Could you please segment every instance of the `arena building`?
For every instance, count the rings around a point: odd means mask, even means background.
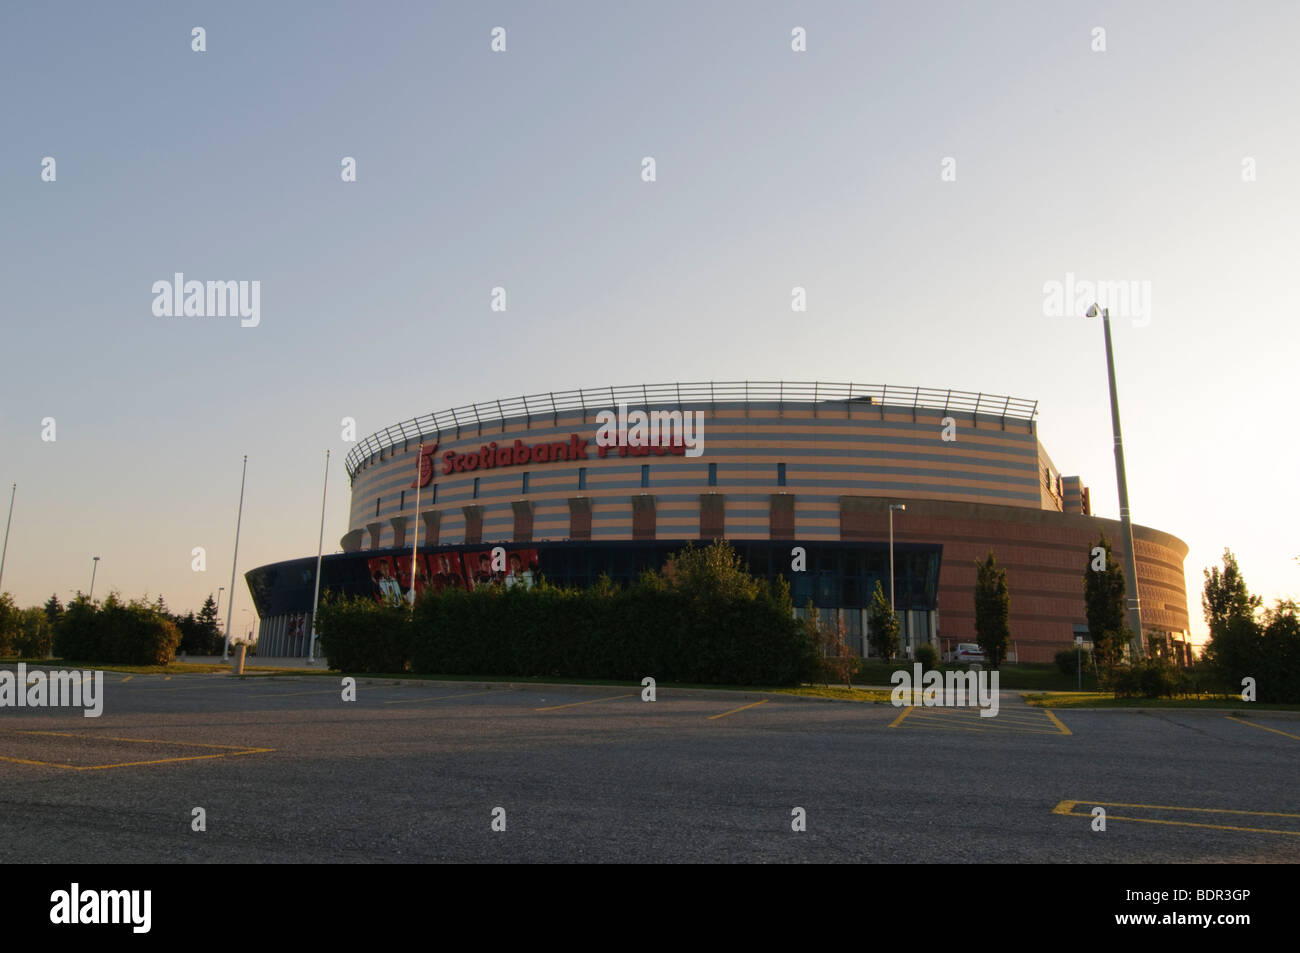
[[[895,600],[907,651],[926,640],[945,653],[956,643],[974,641],[975,564],[992,549],[1009,582],[1013,658],[1023,662],[1046,661],[1086,630],[1082,580],[1092,547],[1104,533],[1122,566],[1124,538],[1118,521],[1092,516],[1088,490],[1079,476],[1063,476],[1037,438],[1036,402],[1004,396],[917,387],[789,382],[710,382],[610,387],[502,399],[451,409],[400,423],[361,440],[345,460],[352,491],[349,525],[339,552],[323,557],[321,590],[390,599],[410,591],[413,534],[419,531],[416,587],[531,584],[539,576],[558,584],[588,585],[603,573],[624,583],[691,541],[730,540],[757,575],[787,577],[799,612],[814,603],[822,617],[841,622],[854,648],[866,655],[866,612],[877,579],[889,593],[891,512]],[[259,654],[274,656],[306,655],[315,579],[315,556],[252,569],[245,575],[260,618]],[[1189,623],[1183,566],[1188,546],[1167,532],[1133,525],[1143,628],[1185,649]]]

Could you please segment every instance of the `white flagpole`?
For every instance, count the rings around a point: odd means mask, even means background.
[[[421,441],[417,458],[417,474],[416,485],[417,493],[413,520],[414,528],[414,538],[412,556],[410,602],[414,605],[416,594],[416,571],[418,552],[419,519],[420,492],[422,480],[422,473],[424,456],[423,451],[423,442]]]
[[[232,595],[228,603],[227,618],[223,649],[223,661],[228,661],[229,657],[230,631],[233,614],[233,598],[235,590],[235,580],[237,561],[237,556],[240,528],[242,521],[242,507],[244,496],[247,460],[247,455],[243,456],[243,470],[241,476],[241,488],[234,553],[232,564],[231,589]]]
[[[328,482],[328,473],[330,453],[328,449],[326,455],[324,485],[322,495],[322,510],[320,526],[320,534],[318,542],[318,557],[316,567],[311,629],[309,635],[309,652],[307,658],[310,665],[314,659],[314,643],[316,639],[316,622],[320,585],[321,567],[323,551],[323,534],[325,518],[326,497]]]

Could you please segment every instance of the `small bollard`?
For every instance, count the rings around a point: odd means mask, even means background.
[[[232,662],[232,674],[242,676],[244,672],[245,659],[247,646],[241,643],[236,646]]]

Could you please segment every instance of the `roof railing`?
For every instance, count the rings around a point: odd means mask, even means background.
[[[413,434],[423,438],[451,432],[458,438],[465,427],[476,428],[481,434],[484,424],[504,422],[522,418],[531,426],[534,410],[529,401],[551,408],[554,420],[567,411],[586,412],[601,408],[613,410],[620,401],[636,407],[706,404],[714,409],[719,404],[751,405],[772,403],[782,414],[789,404],[809,404],[815,411],[843,410],[846,416],[856,407],[870,406],[883,417],[886,406],[912,411],[914,419],[917,409],[937,410],[947,414],[969,413],[974,421],[982,410],[989,419],[1001,419],[1004,430],[1008,419],[1031,422],[1035,419],[1037,401],[951,389],[846,383],[770,381],[708,382],[627,385],[543,393],[465,405],[413,418],[374,433],[358,442],[346,457],[345,464],[350,480],[373,458],[407,442]]]

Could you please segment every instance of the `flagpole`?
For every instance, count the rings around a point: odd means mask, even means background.
[[[414,538],[412,556],[410,602],[414,605],[416,594],[416,570],[418,550],[420,493],[421,488],[424,457],[423,450],[423,442],[421,441],[417,458],[417,474],[416,485],[417,493],[413,520],[414,526]]]
[[[16,495],[16,481],[11,491],[11,501],[4,539],[3,549],[0,553],[0,580],[2,580],[4,564],[7,556],[7,546],[14,503],[14,498]],[[4,592],[1,588],[0,592]]]
[[[234,552],[234,557],[232,561],[231,589],[232,595],[228,603],[227,618],[223,649],[223,661],[229,661],[230,630],[233,613],[233,598],[235,590],[235,580],[240,529],[242,521],[242,508],[244,496],[247,460],[247,455],[243,456],[243,469],[241,475],[241,487]]]
[[[309,665],[314,661],[314,645],[316,638],[316,622],[319,597],[322,555],[323,551],[323,534],[325,518],[326,497],[328,482],[328,473],[330,452],[327,448],[325,467],[325,475],[322,496],[322,508],[318,546],[318,557],[316,567],[311,629],[309,635],[309,652],[307,658]]]

